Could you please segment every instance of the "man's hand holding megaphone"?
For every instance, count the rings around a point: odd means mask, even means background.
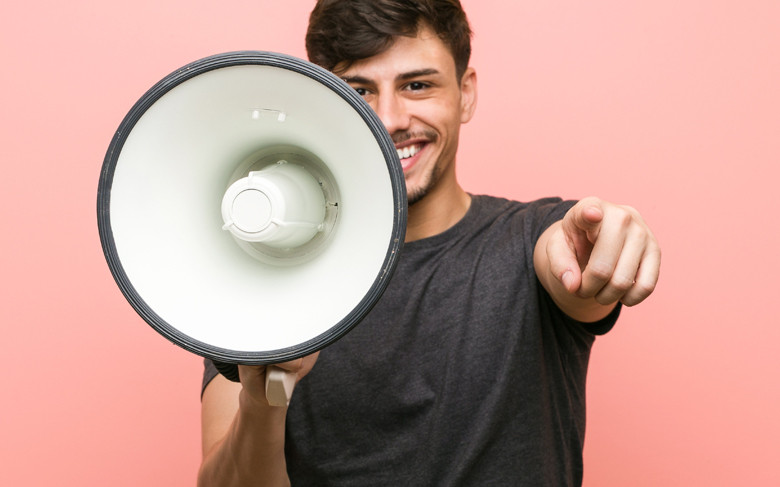
[[[266,396],[267,378],[275,372],[283,371],[293,378],[290,393],[296,383],[310,372],[318,357],[319,351],[299,359],[274,365],[238,365],[239,384],[220,376],[216,377],[205,394],[211,397],[204,402],[203,417],[203,445],[204,462],[201,468],[199,485],[229,485],[224,483],[228,479],[236,485],[289,485],[284,454],[284,444],[287,407],[274,407]],[[249,471],[232,467],[235,465],[252,465]],[[228,466],[226,472],[222,466]]]
[[[305,357],[295,360],[278,364],[253,366],[239,364],[238,369],[242,390],[242,401],[247,401],[254,406],[264,407],[269,406],[288,406],[294,386],[307,375],[314,365],[319,355],[319,351]]]

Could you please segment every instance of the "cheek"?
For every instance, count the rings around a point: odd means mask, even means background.
[[[415,107],[415,111],[418,115],[417,117],[420,121],[436,130],[440,137],[452,137],[452,133],[456,132],[460,124],[460,113],[458,100],[448,99],[434,99],[422,101]]]

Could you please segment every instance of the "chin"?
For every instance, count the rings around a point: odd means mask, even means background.
[[[433,168],[429,177],[415,188],[410,188],[407,184],[407,196],[408,206],[411,206],[419,202],[427,196],[439,181],[441,173],[441,169],[437,163]]]
[[[422,189],[418,189],[412,192],[409,192],[407,197],[408,205],[410,207],[422,200],[427,194],[427,187]]]

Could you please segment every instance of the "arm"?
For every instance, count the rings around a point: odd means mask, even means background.
[[[221,376],[216,376],[205,389],[202,400],[202,437],[203,459],[198,477],[198,487],[217,486],[221,487],[242,486],[289,486],[284,453],[285,426],[287,407],[270,407],[265,397],[265,366],[239,366],[240,384],[231,382]],[[316,361],[318,352],[302,359],[277,365],[288,370],[297,371],[299,380],[309,372]]]
[[[578,321],[591,322],[607,317],[618,301],[629,307],[641,302],[652,293],[658,280],[661,254],[659,245],[649,228],[637,211],[630,207],[616,205],[594,198],[586,198],[579,202],[567,212],[562,221],[555,223],[544,232],[535,246],[534,255],[535,270],[541,283],[564,313]]]

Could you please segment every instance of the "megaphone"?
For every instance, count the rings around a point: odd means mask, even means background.
[[[246,51],[210,56],[178,69],[152,87],[129,111],[115,134],[104,159],[98,189],[98,227],[105,257],[116,283],[135,311],[154,329],[176,345],[215,362],[226,377],[238,380],[236,364],[263,365],[283,362],[306,356],[338,340],[362,320],[382,295],[397,264],[405,236],[407,208],[404,176],[394,145],[376,114],[352,88],[328,71],[300,59],[277,53]]]

